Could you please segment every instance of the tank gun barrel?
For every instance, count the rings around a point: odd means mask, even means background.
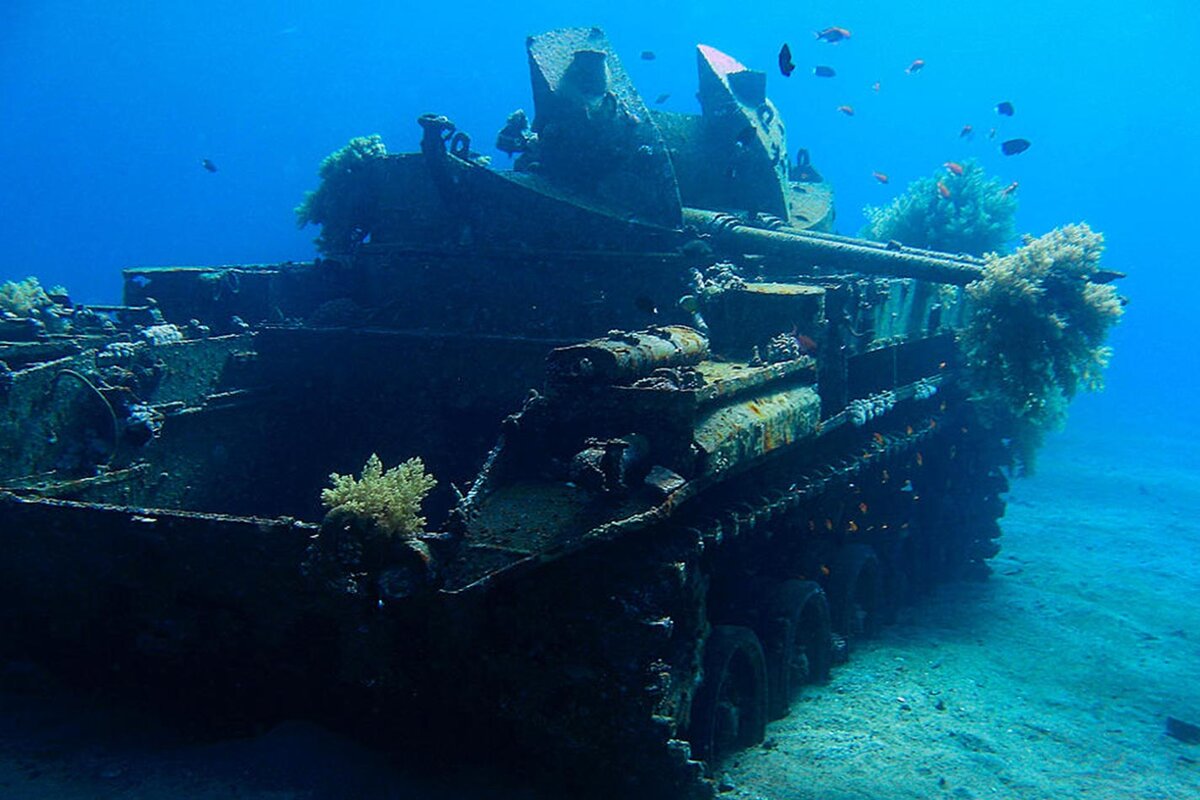
[[[685,224],[708,236],[717,251],[734,251],[745,254],[782,256],[825,271],[853,272],[911,278],[963,286],[982,277],[983,260],[974,257],[907,248],[828,234],[755,228],[728,214],[700,209],[684,208]]]

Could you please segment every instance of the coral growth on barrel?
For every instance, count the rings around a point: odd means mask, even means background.
[[[1027,472],[1033,467],[1033,454],[1046,432],[1064,423],[1067,403],[1079,390],[1097,391],[1103,386],[1103,372],[1112,350],[1104,344],[1108,333],[1123,313],[1123,301],[1113,286],[1092,280],[1099,276],[1104,237],[1083,223],[1061,227],[1039,238],[1026,237],[1025,244],[1009,256],[988,255],[982,278],[966,287],[973,304],[972,316],[959,341],[968,364],[971,387],[984,420],[1011,440],[1015,463]]]
[[[860,235],[879,241],[898,241],[905,246],[976,255],[1002,250],[1014,234],[1014,217],[1017,204],[1016,197],[1006,191],[997,179],[987,177],[977,161],[967,160],[961,166],[962,174],[940,172],[913,181],[903,194],[884,207],[867,206],[863,211],[869,222]]]

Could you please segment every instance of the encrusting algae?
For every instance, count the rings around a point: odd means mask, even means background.
[[[415,457],[385,471],[379,456],[372,454],[366,463],[358,480],[352,475],[330,474],[332,486],[321,491],[321,501],[329,510],[344,510],[355,516],[372,522],[381,533],[391,536],[409,537],[421,532],[426,524],[426,519],[420,515],[421,504],[430,491],[436,486],[437,481],[427,473],[421,459]]]
[[[1112,351],[1104,343],[1109,330],[1123,314],[1123,300],[1113,286],[1090,280],[1099,273],[1104,238],[1084,223],[1064,226],[1038,238],[1025,237],[1025,244],[1010,256],[987,255],[983,278],[966,286],[975,309],[959,341],[970,368],[969,377],[975,399],[986,422],[1011,438],[1015,463],[1025,472],[1032,471],[1034,453],[1045,433],[1065,422],[1067,402],[1081,389],[1095,392],[1103,387],[1103,373]]]

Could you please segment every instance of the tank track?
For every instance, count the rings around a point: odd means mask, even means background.
[[[583,796],[712,798],[721,755],[694,745],[696,698],[704,693],[706,645],[734,628],[766,640],[771,621],[762,604],[787,580],[815,583],[830,609],[832,655],[887,620],[887,610],[911,600],[937,581],[986,571],[983,561],[995,553],[1006,484],[984,434],[957,417],[938,411],[915,416],[911,425],[876,430],[851,428],[831,434],[826,459],[802,466],[783,460],[710,489],[691,509],[657,525],[546,566],[542,580],[493,587],[475,625],[466,628],[459,655],[445,651],[431,660],[462,679],[438,701],[463,713],[496,706],[494,719],[482,728],[484,740],[549,783]],[[464,618],[448,604],[439,623],[450,628]],[[862,590],[864,559],[871,567],[874,590]],[[552,763],[528,761],[528,753],[558,753]],[[777,709],[788,703],[764,698]],[[778,664],[766,664],[778,676]]]

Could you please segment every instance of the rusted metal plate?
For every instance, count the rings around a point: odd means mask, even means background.
[[[695,433],[695,443],[704,454],[704,473],[709,475],[720,474],[738,466],[742,466],[766,454],[815,435],[820,415],[820,399],[812,387],[802,386],[773,393],[766,393],[714,410],[700,423]]]

